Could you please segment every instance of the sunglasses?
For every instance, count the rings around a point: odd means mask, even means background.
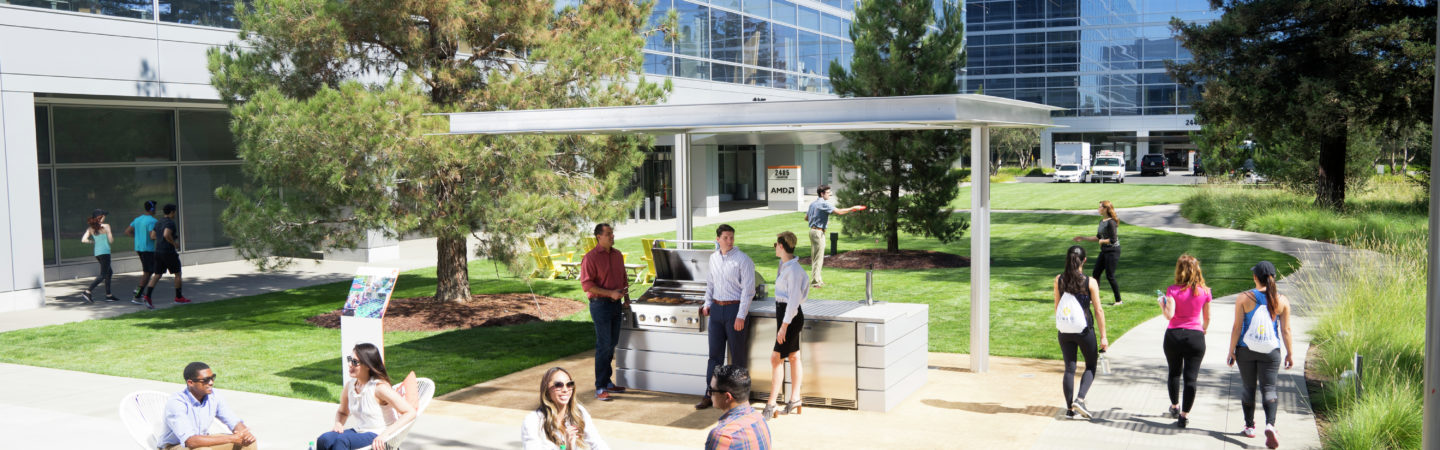
[[[551,383],[550,388],[553,389],[568,389],[573,390],[576,385],[574,381],[565,382],[555,381]]]
[[[346,360],[350,366],[354,367],[359,365],[359,363],[358,359],[352,356],[348,356],[347,355]]]
[[[204,378],[192,379],[188,380],[198,383],[205,384],[213,384],[217,376],[212,374],[211,376]]]

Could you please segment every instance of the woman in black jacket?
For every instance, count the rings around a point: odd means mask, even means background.
[[[1092,277],[1098,279],[1104,274],[1112,290],[1115,300],[1114,305],[1118,306],[1122,304],[1121,294],[1115,276],[1115,272],[1120,254],[1120,246],[1118,242],[1118,218],[1111,202],[1107,201],[1100,201],[1099,213],[1103,217],[1095,237],[1077,236],[1071,239],[1075,242],[1086,241],[1098,242],[1100,246],[1100,254],[1093,273]]]

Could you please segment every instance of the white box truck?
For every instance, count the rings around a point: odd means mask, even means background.
[[[1055,164],[1055,171],[1052,177],[1053,182],[1088,182],[1090,178],[1090,144],[1085,142],[1056,142],[1054,146]]]

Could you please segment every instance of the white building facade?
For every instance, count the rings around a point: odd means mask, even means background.
[[[116,272],[139,270],[132,239],[122,233],[147,200],[178,204],[182,258],[187,265],[238,259],[218,219],[225,205],[213,195],[216,188],[241,182],[241,168],[228,127],[229,115],[210,84],[205,51],[236,39],[231,0],[0,0],[0,193],[0,209],[7,217],[0,227],[0,312],[37,308],[43,304],[45,282],[95,276],[92,247],[79,241],[91,209],[106,209],[117,239],[112,245]],[[827,80],[831,60],[847,64],[854,49],[848,36],[856,0],[658,0],[655,15],[658,20],[674,8],[682,19],[679,40],[651,39],[644,54],[647,77],[670,77],[675,87],[669,103],[776,101],[833,97]],[[730,202],[760,204],[766,197],[766,166],[800,166],[806,192],[833,179],[828,153],[841,141],[836,134],[741,136],[696,136],[690,150],[693,214],[714,215]],[[672,217],[673,144],[661,137],[636,175],[634,188],[644,190],[660,217]],[[398,246],[375,233],[362,248],[328,253],[327,258],[379,261],[398,257]]]

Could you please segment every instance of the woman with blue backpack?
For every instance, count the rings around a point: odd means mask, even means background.
[[[1098,352],[1108,348],[1104,311],[1099,301],[1098,284],[1094,279],[1086,276],[1083,271],[1086,255],[1084,248],[1077,245],[1067,249],[1064,272],[1055,278],[1053,291],[1057,337],[1063,354],[1065,370],[1062,386],[1066,402],[1066,417],[1073,419],[1078,415],[1086,419],[1092,418],[1084,399],[1093,381],[1097,367]],[[1078,393],[1074,392],[1074,382],[1077,366],[1077,353],[1084,355],[1085,365]],[[1099,334],[1098,351],[1096,335],[1097,329]]]
[[[1239,295],[1236,301],[1235,318],[1232,330],[1227,364],[1231,366],[1239,365],[1242,381],[1241,400],[1245,423],[1243,435],[1251,438],[1255,437],[1254,409],[1257,384],[1261,395],[1266,419],[1265,435],[1267,448],[1278,448],[1278,435],[1274,425],[1277,413],[1278,397],[1276,385],[1283,352],[1284,369],[1289,369],[1294,365],[1291,353],[1290,308],[1288,298],[1278,292],[1275,279],[1276,270],[1273,264],[1262,260],[1251,269],[1256,288]]]

